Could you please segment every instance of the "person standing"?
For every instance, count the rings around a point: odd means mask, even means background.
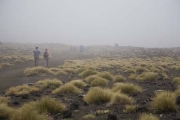
[[[32,52],[34,53],[34,57],[35,67],[39,66],[38,65],[40,52],[38,49],[38,47],[36,47],[36,49]]]
[[[48,49],[46,48],[44,53],[43,56],[45,60],[45,67],[48,67],[48,64],[50,55]]]

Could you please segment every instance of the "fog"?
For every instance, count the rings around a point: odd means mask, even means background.
[[[57,43],[77,45],[113,45],[117,43],[121,46],[129,46],[152,47],[180,47],[180,0],[0,0],[0,41],[7,42],[28,42],[39,43],[43,42],[48,43]]]

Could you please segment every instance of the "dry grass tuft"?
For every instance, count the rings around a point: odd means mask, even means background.
[[[91,83],[97,76],[98,75],[91,75],[87,77],[86,76],[85,80],[87,83]]]
[[[46,80],[41,80],[36,83],[36,87],[37,86],[44,89],[47,88],[55,89],[55,88],[59,87],[62,83],[60,80],[56,79],[44,79]]]
[[[85,87],[87,84],[81,80],[73,80],[69,83],[71,83],[76,86],[76,87],[81,88]]]
[[[31,76],[36,75],[43,73],[55,75],[55,73],[51,70],[47,68],[43,67],[36,67],[32,68],[29,68],[25,69],[24,73],[26,77],[27,76]]]
[[[170,92],[168,91],[164,91],[166,92],[162,92],[156,95],[152,100],[152,108],[159,112],[160,111],[172,111],[176,110],[177,107],[176,102],[176,97],[175,93]]]
[[[88,69],[84,71],[79,74],[79,76],[84,77],[84,78],[91,75],[95,75],[97,72],[93,70]]]
[[[175,77],[173,80],[175,83],[180,84],[180,77]]]
[[[136,77],[136,80],[140,81],[147,80],[152,80],[150,81],[154,80],[157,80],[159,77],[157,73],[151,72],[145,72]]]
[[[113,80],[113,75],[110,73],[105,71],[103,72],[99,72],[97,75],[105,79],[109,80]]]
[[[68,73],[63,70],[59,70],[54,74],[59,75],[66,75]]]
[[[5,120],[3,119],[7,120],[5,119],[10,119],[15,110],[14,109],[10,107],[6,104],[1,103],[0,106],[0,119]]]
[[[90,85],[95,87],[96,86],[100,86],[105,87],[109,84],[108,83],[107,79],[105,79],[101,77],[97,77],[99,76],[95,77],[95,78],[90,84]]]
[[[96,118],[94,114],[86,114],[88,115],[84,115],[81,119],[82,120],[95,120],[95,118]]]
[[[153,115],[145,114],[145,113],[141,115],[140,116],[140,120],[160,120],[160,119]]]
[[[66,108],[66,106],[62,103],[60,103],[62,102],[56,99],[52,98],[51,98],[47,96],[45,97],[44,97],[39,101],[37,102],[35,107],[36,109],[36,111],[37,109],[39,113],[49,113],[54,114],[59,113],[65,110]]]
[[[105,103],[107,103],[111,101],[112,93],[111,94],[110,90],[101,88],[99,87],[95,87],[90,90],[88,92],[85,96],[84,99],[84,101],[88,103],[89,104]]]
[[[109,103],[114,104],[132,104],[134,101],[134,99],[125,94],[121,93],[117,93],[113,94],[113,95],[111,99],[111,102]]]
[[[125,113],[135,113],[137,108],[137,106],[135,105],[126,105],[124,110],[122,111]]]
[[[6,95],[24,95],[28,94],[32,92],[36,92],[41,90],[40,89],[36,87],[32,86],[29,86],[25,84],[23,85],[9,88],[6,92]]]
[[[62,86],[52,91],[53,94],[59,94],[57,93],[67,94],[71,93],[78,94],[82,92],[80,89],[73,84],[71,83],[67,83]]]
[[[114,78],[114,82],[125,82],[126,80],[126,78],[121,75],[115,75]]]
[[[9,97],[6,97],[0,96],[0,104],[4,103],[2,104],[8,104],[10,100]]]
[[[121,92],[126,94],[137,93],[141,93],[143,91],[141,87],[140,86],[129,83],[115,83],[112,89],[113,92]]]

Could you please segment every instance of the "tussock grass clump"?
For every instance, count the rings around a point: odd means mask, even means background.
[[[176,110],[177,107],[176,102],[176,95],[174,93],[167,91],[163,92],[161,92],[155,96],[152,100],[152,108],[156,110],[157,111],[172,111]]]
[[[128,69],[124,72],[129,73],[135,73],[137,72],[133,69]]]
[[[31,102],[31,103],[26,104],[17,110],[12,116],[11,120],[49,120],[49,119],[46,114],[39,114],[38,110],[35,109],[36,102],[35,104],[35,102]]]
[[[32,92],[36,92],[41,90],[40,89],[36,87],[32,86],[29,86],[26,84],[23,85],[9,88],[6,92],[6,95],[24,95],[28,94]]]
[[[62,83],[60,80],[56,79],[44,79],[46,80],[41,80],[36,83],[36,87],[37,86],[44,89],[45,88],[50,88],[54,89],[60,86]]]
[[[138,66],[136,67],[135,68],[136,73],[141,73],[149,71],[148,70],[142,67]]]
[[[73,84],[71,83],[67,83],[62,86],[52,91],[53,94],[59,94],[57,93],[67,94],[71,93],[78,94],[82,92],[80,89]]]
[[[136,79],[137,75],[138,74],[130,74],[130,76],[128,77],[131,81],[132,80]]]
[[[85,87],[87,84],[81,80],[73,80],[69,83],[71,83],[76,86],[76,87],[81,88]]]
[[[10,101],[9,97],[6,97],[0,96],[0,104],[4,103],[2,104],[8,104],[9,100]]]
[[[136,112],[137,106],[135,105],[126,105],[124,110],[122,111],[125,113],[132,113]]]
[[[95,120],[95,118],[96,118],[94,114],[86,114],[88,115],[84,115],[81,119],[82,120]]]
[[[59,70],[54,74],[59,75],[66,75],[68,73],[63,70]]]
[[[85,80],[87,83],[91,83],[97,76],[98,75],[91,75],[87,77],[86,76]]]
[[[35,67],[33,68],[29,68],[25,69],[24,73],[26,77],[27,76],[31,76],[36,75],[43,73],[55,75],[55,73],[49,69],[44,67]]]
[[[10,119],[15,110],[14,109],[10,107],[6,104],[1,103],[0,106],[0,119],[3,119],[1,120],[6,119]]]
[[[17,59],[13,62],[16,63],[23,63],[24,61],[20,59]]]
[[[121,93],[117,94],[119,93],[115,93],[112,97],[111,102],[109,103],[114,104],[132,104],[134,101],[134,99],[125,94]]]
[[[136,77],[136,80],[142,81],[145,80],[152,80],[150,81],[154,80],[157,80],[159,77],[157,73],[151,72],[145,72]]]
[[[143,91],[141,87],[137,85],[129,83],[115,83],[112,89],[113,92],[121,92],[126,94],[137,93],[141,93]]]
[[[105,79],[101,77],[99,77],[97,76],[90,84],[90,85],[96,87],[94,86],[99,86],[106,87],[108,85],[108,81]]]
[[[126,78],[121,75],[115,75],[114,78],[114,82],[125,82],[126,80]]]
[[[173,80],[175,83],[180,84],[180,77],[175,77]]]
[[[99,72],[97,75],[105,79],[109,80],[113,80],[113,75],[110,73],[105,71],[103,72]]]
[[[146,113],[140,115],[140,120],[160,120],[160,119],[153,115],[145,114]]]
[[[51,98],[47,96],[45,97],[44,97],[39,101],[35,104],[37,105],[35,106],[39,113],[49,113],[54,114],[59,113],[65,110],[66,108],[66,106],[62,103],[60,103],[62,102],[56,99],[52,98]]]
[[[106,103],[111,101],[112,93],[111,94],[110,90],[101,88],[99,87],[95,87],[90,90],[88,92],[85,96],[84,99],[84,101],[88,103],[89,104],[105,103]]]
[[[91,75],[95,75],[97,72],[93,70],[88,69],[84,71],[79,74],[79,76],[84,77],[90,76]]]
[[[66,72],[70,72],[75,73],[75,69],[73,68],[63,68],[63,71]]]

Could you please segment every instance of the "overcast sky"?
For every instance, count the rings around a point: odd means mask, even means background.
[[[58,43],[78,45],[82,44],[85,45],[114,45],[114,43],[118,43],[121,46],[130,46],[153,47],[180,47],[180,0],[0,0],[0,41],[27,42],[39,42]]]

